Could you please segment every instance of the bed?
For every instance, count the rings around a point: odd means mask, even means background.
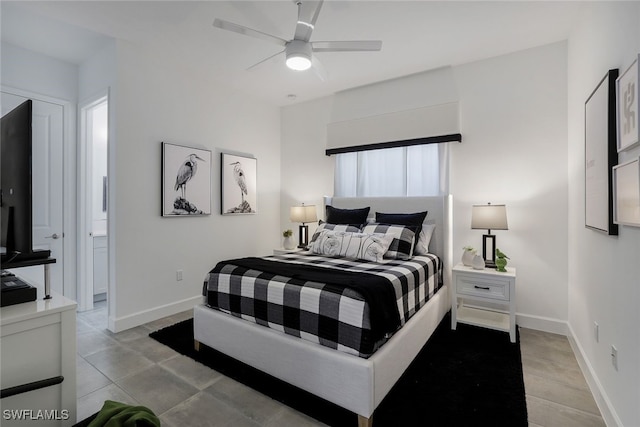
[[[378,330],[369,338],[351,343],[342,339],[326,339],[304,331],[291,331],[285,323],[265,324],[253,306],[248,313],[232,307],[232,298],[225,299],[225,288],[216,302],[219,306],[215,309],[204,303],[194,308],[194,337],[196,349],[203,344],[351,411],[358,415],[359,425],[372,425],[374,411],[426,342],[451,306],[449,294],[451,261],[450,196],[437,197],[385,198],[327,198],[324,204],[348,210],[370,205],[372,212],[387,212],[406,213],[428,211],[425,223],[436,225],[428,248],[430,253],[436,255],[415,257],[408,261],[416,265],[437,259],[441,266],[434,272],[441,281],[436,285],[427,281],[424,289],[412,292],[409,307],[404,296],[396,295],[400,327],[374,320],[376,324],[384,325],[382,331]],[[308,261],[321,264],[327,262],[317,255],[293,254],[270,257],[264,261],[284,261],[296,264],[304,269]],[[363,265],[349,261],[346,268],[364,276],[372,272],[358,273]],[[267,272],[268,282],[285,280],[276,272]],[[225,268],[238,268],[232,261],[228,266],[216,266],[222,274]],[[390,267],[403,270],[407,267],[398,262]],[[424,303],[414,297],[418,293],[426,297]],[[367,299],[363,305],[376,304]],[[246,283],[247,278],[242,278],[237,283]],[[400,288],[407,286],[395,286],[396,294]],[[330,257],[331,262],[343,262]],[[224,284],[232,281],[220,280]]]

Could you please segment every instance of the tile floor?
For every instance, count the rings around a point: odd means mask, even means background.
[[[250,426],[317,426],[322,424],[177,353],[147,336],[150,332],[191,317],[190,311],[165,318],[116,334],[106,331],[106,309],[103,302],[95,310],[77,314],[77,396],[78,420],[83,419],[98,411],[106,399],[147,406],[160,416],[163,427]],[[566,337],[528,329],[520,328],[521,344],[525,385],[530,427],[578,427],[605,426]]]

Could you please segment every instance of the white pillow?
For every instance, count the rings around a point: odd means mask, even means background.
[[[382,262],[384,254],[386,253],[393,239],[393,236],[382,234],[372,234],[327,230],[322,230],[314,242],[311,243],[310,248],[312,253],[324,255],[335,256],[379,262]]]
[[[414,253],[417,255],[424,255],[429,253],[429,244],[433,234],[435,228],[435,224],[427,224],[426,222],[422,224],[422,228],[420,233],[419,238],[414,248]]]

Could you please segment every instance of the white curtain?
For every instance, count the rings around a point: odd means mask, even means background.
[[[334,181],[334,195],[341,197],[393,196],[432,196],[446,193],[448,189],[448,144],[428,144],[421,145],[337,154]]]

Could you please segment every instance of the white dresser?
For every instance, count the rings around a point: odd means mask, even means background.
[[[40,298],[35,301],[0,308],[0,355],[0,380],[3,396],[19,391],[15,387],[34,385],[44,387],[2,398],[0,404],[2,409],[0,421],[1,426],[72,426],[76,420],[76,302],[52,292],[52,298],[47,300]]]

